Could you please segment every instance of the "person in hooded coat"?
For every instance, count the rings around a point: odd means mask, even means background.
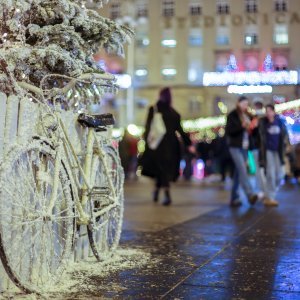
[[[184,131],[181,125],[181,118],[179,114],[172,106],[172,97],[170,88],[165,88],[160,91],[159,98],[156,104],[157,112],[161,113],[166,129],[166,133],[158,146],[155,150],[150,149],[147,144],[147,140],[150,130],[151,124],[154,114],[154,106],[150,107],[147,118],[145,129],[144,138],[146,142],[145,152],[143,154],[141,159],[142,175],[150,177],[155,179],[155,188],[153,194],[153,201],[158,203],[160,189],[164,190],[165,197],[163,205],[171,205],[170,186],[170,182],[174,182],[178,179],[179,175],[181,155],[180,143],[176,133],[179,133],[186,147],[191,145],[191,141],[188,135]]]

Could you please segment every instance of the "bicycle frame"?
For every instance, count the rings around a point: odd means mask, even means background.
[[[110,177],[108,168],[105,157],[105,152],[103,149],[103,143],[97,135],[93,128],[88,128],[87,139],[87,147],[83,161],[84,161],[83,166],[82,166],[68,135],[65,127],[59,113],[54,113],[59,123],[58,131],[61,133],[57,148],[57,152],[55,160],[53,190],[49,206],[47,210],[49,216],[50,216],[56,200],[59,183],[59,171],[62,166],[61,165],[62,157],[66,157],[69,168],[67,168],[71,171],[70,178],[73,189],[73,196],[74,194],[76,208],[79,214],[77,223],[81,225],[87,225],[91,223],[91,217],[86,214],[84,208],[88,201],[94,186],[90,179],[93,171],[93,160],[98,158],[103,165],[104,169],[104,173],[108,181],[108,187],[110,192],[114,199],[114,203],[107,206],[101,210],[94,213],[94,217],[98,217],[103,215],[110,210],[118,205],[116,198],[116,194],[111,177]],[[83,180],[83,184],[80,183],[79,176],[81,176]],[[75,174],[75,169],[79,169],[79,174]],[[83,191],[81,197],[79,195],[79,191]]]
[[[93,159],[97,155],[104,167],[105,176],[107,177],[109,189],[114,199],[114,203],[109,205],[101,210],[95,213],[93,217],[99,217],[118,205],[114,188],[105,159],[105,153],[99,138],[98,138],[94,129],[88,127],[87,144],[87,149],[85,154],[83,167],[81,165],[78,156],[71,142],[59,112],[55,111],[50,113],[58,120],[59,141],[57,147],[57,152],[55,160],[55,166],[53,187],[53,191],[47,211],[47,216],[51,218],[51,213],[55,205],[59,183],[59,171],[61,167],[61,161],[64,155],[69,166],[71,184],[73,188],[73,193],[75,200],[75,205],[79,214],[79,217],[76,223],[88,225],[91,221],[91,218],[85,213],[84,208],[90,196],[93,189],[93,185],[90,181],[92,173],[92,165]],[[57,74],[58,77],[72,79],[70,83],[63,88],[62,93],[66,93],[79,81],[87,81],[95,79],[106,80],[115,80],[114,76],[109,74],[98,74],[88,73],[80,76],[80,78],[71,78]],[[22,88],[42,97],[45,102],[44,95],[44,94],[42,89],[23,82],[16,83]],[[75,173],[74,169],[79,169],[79,176]],[[83,180],[83,184],[80,183],[80,182],[78,177],[81,176]],[[78,191],[83,190],[81,198],[80,199]],[[49,77],[45,76],[41,82],[41,87],[45,79]],[[47,103],[38,101],[47,107]],[[94,145],[96,145],[97,152],[94,151]],[[51,76],[56,76],[54,73]]]

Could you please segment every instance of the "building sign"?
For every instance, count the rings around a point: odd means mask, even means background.
[[[273,72],[205,72],[203,78],[203,86],[217,86],[240,85],[294,85],[298,84],[298,71],[275,71]]]
[[[228,15],[228,17],[232,26],[252,25],[256,25],[261,24],[267,25],[273,21],[273,17],[276,24],[300,24],[300,14],[297,12],[286,13],[284,12],[278,12],[278,13],[270,15],[266,13],[258,14],[252,14],[240,15],[236,14]],[[225,20],[225,16],[220,18],[219,16],[211,16],[206,15],[197,17],[193,16],[191,19],[193,26],[201,27],[202,26],[206,27],[221,26],[226,26]]]

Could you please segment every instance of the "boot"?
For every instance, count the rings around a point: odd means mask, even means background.
[[[155,189],[153,193],[153,202],[156,202],[154,203],[158,202],[159,196],[159,189]]]
[[[163,202],[163,205],[166,206],[170,205],[172,202],[170,195],[170,194],[169,190],[165,190],[165,198]]]

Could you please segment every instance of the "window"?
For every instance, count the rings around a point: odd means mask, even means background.
[[[278,50],[273,50],[272,56],[274,65],[274,69],[277,71],[283,71],[288,70],[289,62],[289,51],[285,49],[276,49]]]
[[[229,1],[227,0],[217,0],[217,13],[220,14],[229,14],[230,12]]]
[[[169,80],[170,80],[174,79],[177,73],[177,70],[174,68],[164,68],[161,70],[162,76],[163,74],[164,79]]]
[[[202,31],[199,29],[190,29],[189,37],[188,39],[189,45],[193,47],[202,46],[203,44],[203,38]]]
[[[171,17],[175,15],[175,4],[173,0],[164,0],[162,4],[162,15],[165,17]]]
[[[143,0],[139,0],[137,3],[137,17],[139,18],[144,17],[148,17],[148,9],[147,2]]]
[[[202,79],[201,73],[202,69],[201,66],[201,62],[197,59],[191,59],[189,64],[188,71],[188,81],[191,83],[200,83]]]
[[[198,0],[192,0],[190,3],[189,12],[191,16],[198,16],[202,14],[202,7],[200,2],[199,2],[200,0],[196,1]]]
[[[162,46],[168,48],[175,48],[177,44],[176,35],[175,31],[172,29],[165,29],[162,34],[162,38],[161,43]]]
[[[138,35],[137,33],[136,40],[136,46],[139,48],[145,48],[149,46],[150,42],[150,41],[147,35],[145,34],[139,33]]]
[[[287,11],[287,1],[285,0],[275,0],[274,3],[274,5],[275,11],[279,12],[283,12]]]
[[[120,3],[112,3],[110,7],[110,18],[112,19],[116,19],[121,17],[121,7]]]
[[[177,44],[177,41],[174,39],[163,39],[161,42],[162,46],[168,48],[175,48]]]
[[[280,45],[288,44],[289,43],[288,26],[285,24],[276,24],[274,29],[274,33],[273,40],[274,38],[274,43]]]
[[[256,33],[249,33],[251,34],[246,34],[245,37],[245,44],[248,45],[256,45],[258,42],[258,37]]]
[[[230,59],[231,53],[227,51],[217,51],[215,55],[215,70],[218,72],[223,72],[228,70],[228,63]]]
[[[251,13],[256,13],[258,11],[257,6],[257,0],[245,0],[245,4],[246,12]]]
[[[258,71],[259,69],[260,62],[259,57],[259,51],[255,50],[245,50],[243,53],[243,58],[244,70],[247,71]]]
[[[147,78],[148,72],[147,68],[143,67],[141,67],[135,70],[135,77],[139,80],[145,80]]]
[[[220,27],[218,28],[217,29],[216,40],[216,44],[219,45],[229,45],[230,41],[230,31],[228,27]]]

